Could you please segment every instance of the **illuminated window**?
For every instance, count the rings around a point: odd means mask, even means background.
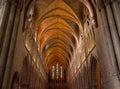
[[[51,71],[51,78],[49,78],[53,80],[50,82],[54,81],[56,83],[60,83],[65,81],[65,71],[62,65],[59,65],[57,62],[56,64],[52,66]]]
[[[55,66],[52,66],[52,79],[56,78],[55,77]]]
[[[60,77],[62,80],[63,76],[63,68],[64,67],[60,66]]]
[[[56,64],[56,79],[60,78],[59,77],[59,66],[60,65]]]

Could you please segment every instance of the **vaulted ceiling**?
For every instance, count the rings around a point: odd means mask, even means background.
[[[83,33],[84,19],[84,15],[83,11],[85,7],[79,0],[41,0],[37,0],[35,4],[35,17],[38,28],[38,39],[40,50],[40,52],[45,63],[48,69],[53,65],[57,63],[58,63],[66,68],[68,68],[70,64],[71,60],[73,60],[73,57],[80,42],[80,38]]]

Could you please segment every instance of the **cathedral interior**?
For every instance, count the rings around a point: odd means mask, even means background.
[[[120,89],[120,0],[0,0],[0,89]]]

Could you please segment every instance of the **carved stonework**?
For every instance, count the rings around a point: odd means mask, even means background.
[[[33,25],[33,19],[34,11],[32,7],[30,10],[30,11],[27,12],[25,16],[24,23],[24,30],[31,29],[32,29]]]
[[[86,1],[86,4],[89,6],[86,6],[90,13],[88,14],[90,15],[89,18],[89,25],[91,25],[95,27],[98,27],[97,18],[96,19],[97,15],[96,17],[96,11],[98,8],[98,1],[92,0],[88,0],[90,1]],[[86,12],[85,11],[85,13],[86,13]]]

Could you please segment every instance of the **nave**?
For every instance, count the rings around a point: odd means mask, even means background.
[[[120,27],[120,0],[0,0],[0,89],[120,89]]]

